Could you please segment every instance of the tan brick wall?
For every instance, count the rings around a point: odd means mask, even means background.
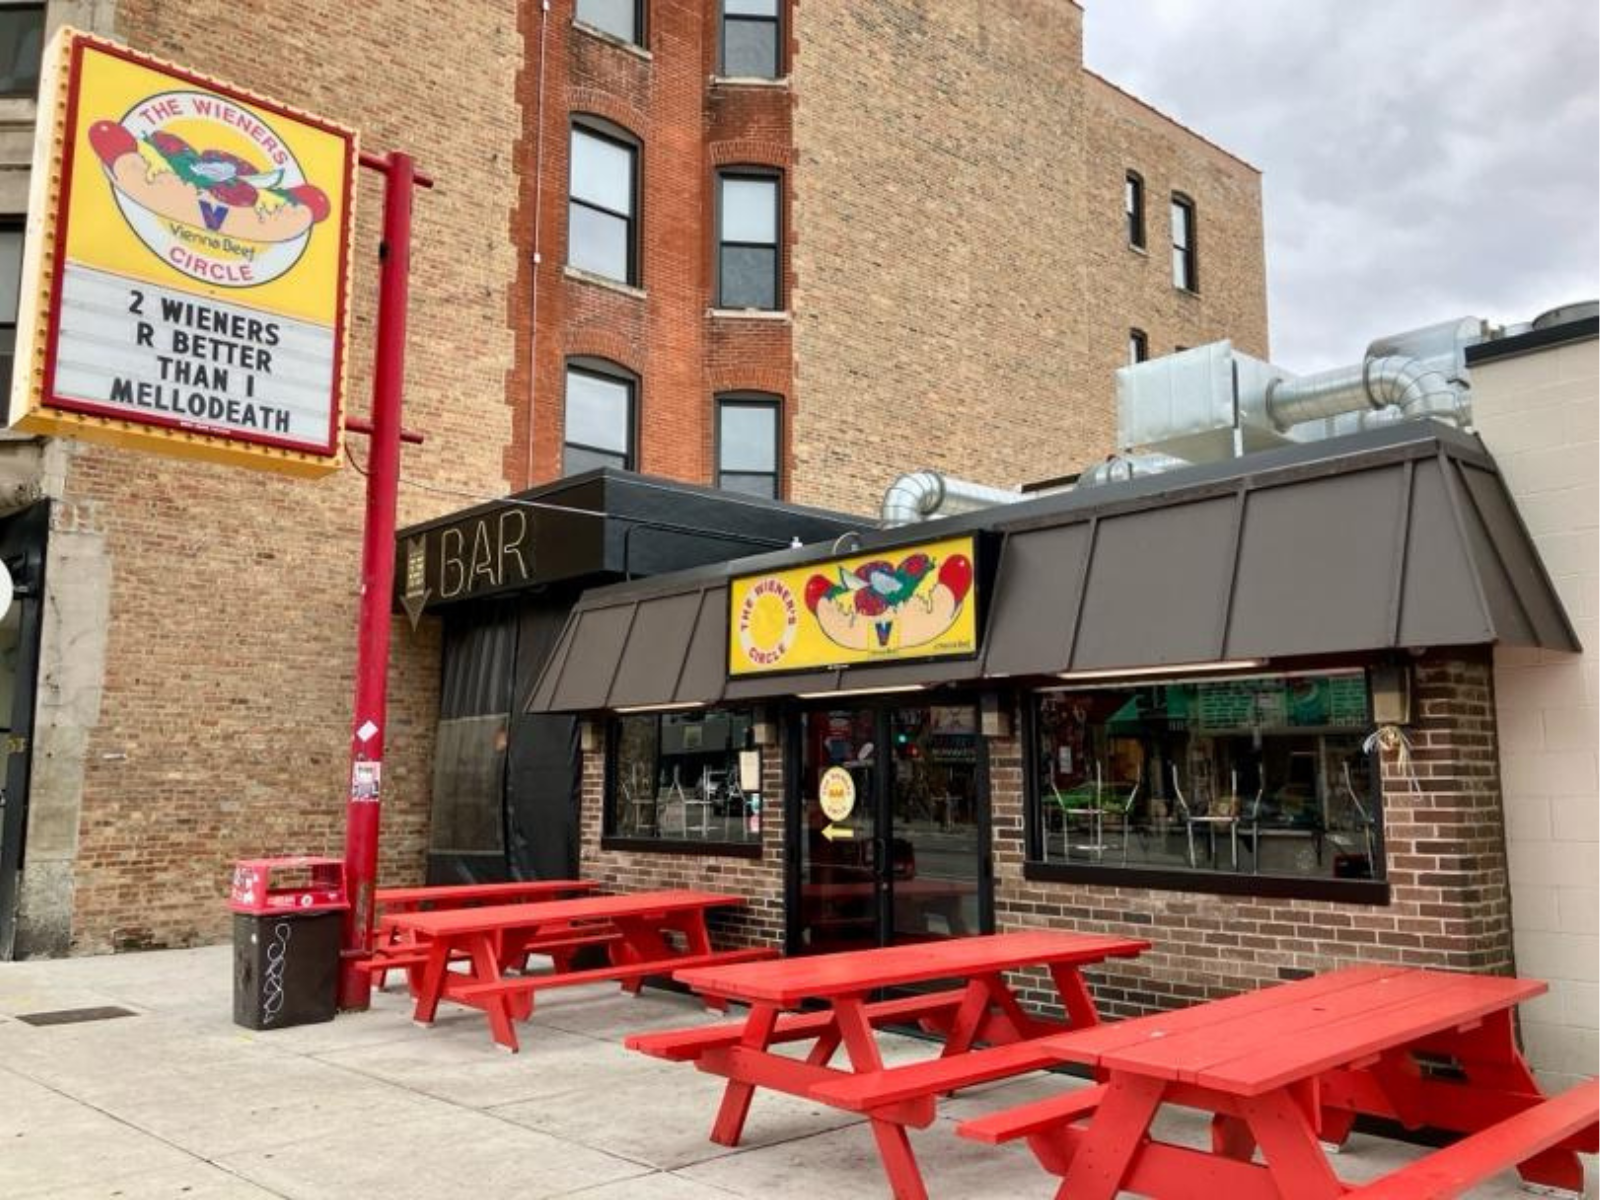
[[[1017,738],[989,743],[995,838],[997,929],[1048,926],[1150,939],[1155,948],[1138,959],[1113,964],[1093,974],[1101,1009],[1119,1016],[1182,1006],[1360,962],[1381,962],[1487,973],[1511,971],[1511,927],[1490,669],[1486,654],[1475,653],[1459,658],[1431,658],[1416,667],[1416,722],[1407,730],[1414,749],[1410,771],[1402,769],[1397,752],[1385,751],[1383,770],[1385,850],[1392,902],[1378,905],[1225,896],[1030,880],[1024,878],[1022,752]],[[1027,994],[1045,1004],[1054,994],[1042,976]]]
[[[543,115],[532,49],[538,6],[478,0],[469,8],[315,0],[249,7],[215,0],[56,0],[51,19],[70,12],[128,42],[357,126],[368,150],[407,149],[438,185],[417,197],[406,422],[429,440],[405,451],[404,477],[444,492],[402,487],[400,522],[420,521],[555,473],[559,449],[563,356],[600,353],[640,370],[644,469],[703,482],[713,471],[712,393],[756,389],[786,396],[785,467],[793,499],[870,512],[894,472],[925,464],[1001,484],[1060,473],[1109,448],[1113,423],[1105,331],[1093,328],[1098,246],[1121,232],[1120,169],[1104,202],[1089,178],[1097,109],[1111,104],[1081,68],[1081,11],[1053,0],[799,5],[792,7],[793,89],[713,85],[715,0],[652,5],[649,62],[571,29],[571,0],[553,5]],[[45,491],[59,499],[45,662],[66,672],[43,680],[19,949],[34,952],[209,940],[225,932],[220,900],[229,862],[246,855],[341,845],[364,479],[354,469],[318,483],[295,482],[60,442],[47,452]],[[564,276],[566,126],[570,110],[600,112],[634,129],[645,143],[646,302]],[[784,262],[794,321],[707,316],[712,246],[710,182],[719,162],[792,166]],[[422,867],[437,689],[438,629],[394,634],[383,876],[414,880]],[[365,171],[359,180],[350,380],[351,411],[368,408],[381,183]],[[1249,171],[1140,109],[1176,163],[1201,163],[1202,269],[1211,283],[1211,204],[1243,203],[1259,242],[1259,197]],[[774,810],[765,860],[699,867],[777,903]],[[533,219],[540,212],[539,339],[533,339]],[[540,127],[547,157],[542,191],[526,176]],[[0,170],[0,207],[25,172]],[[627,861],[601,858],[595,867],[625,877]],[[0,167],[18,158],[13,128]]]
[[[1146,328],[1156,353],[1225,337],[1264,357],[1267,339],[1259,177],[1256,171],[1082,69],[1082,12],[1073,5],[1034,0],[981,4],[886,0],[869,5],[797,5],[796,346],[801,397],[795,424],[796,499],[871,513],[893,475],[922,465],[1002,486],[1071,473],[1114,447],[1114,369],[1124,364],[1129,327]],[[1166,198],[1175,187],[1195,198],[1199,209],[1201,294],[1188,296],[1171,287]],[[1150,203],[1148,256],[1127,250],[1121,184],[1129,166],[1144,173]]]
[[[1129,329],[1142,328],[1148,336],[1151,358],[1230,337],[1242,352],[1264,359],[1269,357],[1260,176],[1254,169],[1101,78],[1086,72],[1085,95],[1087,106],[1085,189],[1089,214],[1089,289],[1095,300],[1088,313],[1086,354],[1094,380],[1109,389],[1095,394],[1114,403],[1113,371],[1126,364]],[[1172,286],[1171,197],[1177,191],[1194,201],[1199,291],[1191,293]],[[1130,248],[1124,220],[1124,180],[1131,169],[1145,181],[1145,251]]]
[[[1600,364],[1593,339],[1530,354],[1487,361],[1473,367],[1473,411],[1478,430],[1499,466],[1584,649],[1580,655],[1506,647],[1495,652],[1495,675],[1518,973],[1548,981],[1550,992],[1520,1009],[1528,1058],[1549,1087],[1566,1087],[1591,1072],[1600,1053],[1600,939],[1600,834],[1597,830],[1597,742],[1600,621]]]
[[[1060,474],[1109,444],[1113,425],[1109,406],[1095,403],[1080,334],[1087,306],[1082,144],[1085,128],[1080,11],[1052,0],[983,4],[884,0],[871,4],[798,4],[796,11],[799,51],[796,62],[796,352],[802,401],[795,420],[796,500],[874,513],[885,486],[898,472],[926,466],[998,485]]]
[[[56,526],[99,538],[110,565],[110,614],[99,719],[82,750],[81,800],[67,778],[34,793],[35,819],[57,822],[79,802],[73,894],[25,897],[41,925],[60,904],[72,905],[71,945],[78,950],[215,939],[226,929],[222,901],[230,861],[252,854],[333,850],[342,845],[364,481],[358,469],[318,482],[302,482],[97,448],[73,448]],[[406,149],[438,185],[417,199],[405,424],[426,434],[428,445],[405,450],[404,476],[485,497],[505,492],[501,453],[510,436],[503,385],[511,360],[506,291],[514,275],[507,162],[519,125],[512,84],[521,59],[514,3],[478,4],[479,18],[463,22],[447,7],[303,0],[290,7],[124,0],[115,31],[127,42],[360,127],[365,149]],[[383,845],[385,878],[410,880],[420,874],[437,690],[437,632],[413,636],[401,621],[394,638]],[[360,172],[349,389],[354,412],[368,409],[381,182]],[[463,506],[464,499],[401,488],[401,524]],[[51,578],[51,591],[86,585],[84,576]],[[365,440],[352,438],[352,458],[365,462]]]

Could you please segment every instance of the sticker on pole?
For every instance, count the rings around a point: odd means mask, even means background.
[[[62,29],[44,55],[10,416],[18,429],[296,474],[322,475],[340,466],[351,214],[356,149],[354,132],[282,104],[75,30]]]
[[[382,769],[379,761],[362,760],[353,763],[350,790],[350,799],[355,802],[378,802],[380,798]]]

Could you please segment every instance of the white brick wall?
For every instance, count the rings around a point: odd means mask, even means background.
[[[1597,678],[1600,573],[1600,371],[1593,339],[1482,364],[1473,370],[1474,414],[1483,441],[1495,456],[1584,647],[1582,655],[1506,649],[1496,651],[1496,683],[1517,973],[1549,981],[1550,993],[1522,1010],[1525,1048],[1547,1086],[1561,1086],[1593,1073],[1600,1050],[1597,980],[1600,976],[1600,864]]]

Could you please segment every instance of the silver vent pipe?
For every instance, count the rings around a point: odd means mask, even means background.
[[[893,527],[1015,502],[1023,498],[1021,493],[948,476],[932,470],[920,470],[899,475],[886,489],[881,502],[880,519],[884,527]]]
[[[1416,359],[1392,356],[1366,358],[1361,363],[1300,377],[1273,379],[1267,386],[1265,401],[1268,416],[1278,429],[1286,431],[1295,426],[1370,409],[1398,408],[1407,418],[1434,417],[1465,427],[1471,420],[1463,389],[1438,370]]]
[[[1085,468],[1079,475],[1076,482],[1078,488],[1092,487],[1117,482],[1124,482],[1150,475],[1157,474],[1190,465],[1186,460],[1160,452],[1147,451],[1138,453],[1121,453],[1112,455]]]

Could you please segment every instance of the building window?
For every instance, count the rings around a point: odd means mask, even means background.
[[[1185,197],[1174,194],[1171,206],[1173,283],[1175,287],[1192,292],[1198,292],[1198,282],[1196,252],[1196,224],[1194,203]]]
[[[780,0],[723,0],[722,11],[720,72],[724,77],[775,79],[781,76],[781,33]]]
[[[780,496],[780,402],[777,397],[757,395],[726,395],[717,399],[717,487],[774,500]]]
[[[42,55],[45,7],[43,3],[0,6],[0,97],[33,97],[37,95]]]
[[[1148,345],[1148,337],[1143,330],[1135,328],[1129,331],[1128,349],[1129,365],[1136,365],[1149,359]]]
[[[642,0],[576,0],[576,19],[593,28],[632,44],[642,44]]]
[[[590,360],[579,360],[568,364],[566,375],[565,438],[563,454],[563,474],[570,475],[600,467],[634,469],[636,462],[634,439],[637,382],[634,377],[612,364]]]
[[[1135,172],[1129,171],[1125,178],[1125,212],[1128,243],[1132,247],[1142,249],[1146,247],[1144,186],[1142,177]]]
[[[620,129],[587,118],[572,126],[568,242],[568,265],[627,284],[637,284],[637,246],[638,148]]]
[[[781,308],[779,236],[781,185],[778,175],[726,172],[719,174],[718,203],[718,304],[719,308],[777,310]]]
[[[748,756],[755,755],[749,713],[715,709],[681,713],[642,714],[619,717],[611,727],[605,832],[611,838],[743,844],[759,844],[761,832],[760,796],[743,785],[759,778],[759,768],[752,772]]]
[[[0,226],[0,397],[9,396],[14,366],[16,334],[24,235],[21,228]]]
[[[1384,877],[1379,776],[1362,745],[1372,726],[1365,673],[1356,670],[1322,674],[1218,679],[1045,692],[1034,699],[1033,857],[1038,861],[1174,874],[1179,888],[1199,874],[1291,878],[1305,880],[1372,880]]]

